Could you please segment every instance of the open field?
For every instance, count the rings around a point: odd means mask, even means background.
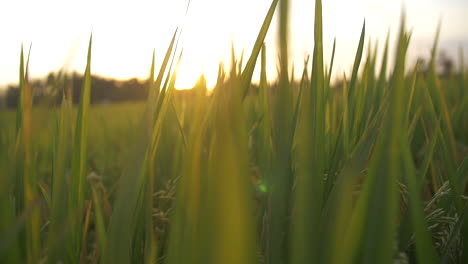
[[[288,75],[287,20],[287,1],[274,0],[245,65],[234,57],[231,69],[220,68],[217,86],[208,93],[202,78],[191,92],[183,95],[174,88],[178,63],[183,56],[176,52],[177,36],[175,32],[160,69],[152,62],[149,77],[149,95],[146,102],[119,104],[90,104],[92,64],[92,40],[91,36],[79,105],[72,105],[65,85],[61,102],[53,108],[32,104],[32,93],[27,76],[28,55],[21,53],[18,109],[0,112],[0,263],[269,263],[468,263],[468,72],[463,69],[463,54],[460,54],[460,70],[441,73],[436,70],[437,36],[428,67],[407,64],[406,57],[411,34],[407,32],[403,18],[394,54],[388,51],[389,40],[378,47],[365,47],[365,24],[362,30],[352,73],[340,83],[330,84],[334,58],[323,58],[321,0],[316,1],[314,29],[314,54],[306,62],[299,83]],[[274,84],[267,84],[264,40],[277,5],[280,19],[279,42],[280,49],[279,80]],[[255,66],[260,68],[260,85],[250,85]]]

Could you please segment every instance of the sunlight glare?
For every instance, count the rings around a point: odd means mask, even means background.
[[[81,72],[85,68],[87,40],[93,31],[93,47],[92,70],[95,75],[123,80],[135,77],[146,80],[151,59],[152,50],[156,50],[156,64],[158,68],[161,64],[175,29],[184,26],[177,52],[184,51],[176,84],[177,88],[191,88],[202,73],[206,76],[208,88],[213,87],[216,81],[220,60],[230,69],[231,43],[235,44],[236,56],[240,57],[241,52],[245,51],[244,64],[248,58],[272,0],[192,0],[187,14],[185,15],[188,0],[155,1],[151,0],[119,1],[104,0],[100,1],[83,0],[78,4],[65,4],[59,0],[45,0],[41,1],[25,0],[21,1],[0,1],[0,10],[4,11],[0,19],[0,35],[2,39],[0,51],[0,87],[17,81],[17,63],[20,45],[28,46],[32,42],[30,73],[31,78],[42,78],[52,71],[57,71],[66,65],[69,71]],[[378,40],[381,48],[389,27],[392,33],[391,44],[398,28],[402,3],[385,0],[362,0],[356,1],[338,0],[323,2],[324,16],[324,56],[328,65],[333,41],[336,36],[337,44],[334,74],[348,72],[352,65],[363,20],[366,19],[366,39]],[[443,4],[436,1],[416,0],[405,0],[409,28],[413,28],[411,54],[427,57],[428,52],[421,54],[421,50],[430,50],[439,16],[443,19],[440,41],[440,50],[458,45],[468,50],[468,39],[464,25],[467,1],[447,0]],[[301,76],[303,57],[313,53],[313,24],[314,0],[291,0],[290,62],[295,64],[296,76]],[[276,32],[276,15],[265,40],[267,49],[267,74],[269,82],[275,80],[277,68]],[[258,67],[256,67],[252,82],[258,82]],[[420,5],[425,5],[425,11],[420,13]]]

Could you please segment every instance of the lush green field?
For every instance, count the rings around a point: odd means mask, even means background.
[[[90,105],[92,51],[92,37],[90,42],[80,104],[72,107],[65,88],[62,103],[54,108],[32,105],[32,93],[27,80],[27,59],[22,52],[20,60],[20,101],[17,111],[0,112],[0,263],[7,263],[304,263],[468,263],[467,179],[468,175],[468,74],[464,69],[441,76],[436,71],[437,39],[428,69],[408,64],[406,58],[410,37],[403,20],[394,54],[388,51],[388,41],[378,46],[365,47],[365,25],[362,31],[351,76],[343,76],[343,85],[331,85],[333,58],[323,57],[321,1],[316,1],[314,32],[315,46],[310,68],[306,62],[299,84],[288,75],[287,20],[288,1],[274,0],[245,66],[233,56],[233,66],[226,71],[220,66],[217,86],[208,94],[201,80],[190,95],[183,96],[174,90],[178,60],[184,58],[176,53],[177,33],[169,45],[163,64],[157,70],[153,62],[150,71],[150,94],[145,104]],[[275,85],[267,85],[264,39],[277,5],[280,19],[279,41],[280,53],[279,79]],[[262,70],[259,86],[250,85],[255,66]]]

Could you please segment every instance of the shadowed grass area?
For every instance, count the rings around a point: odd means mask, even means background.
[[[177,45],[181,30],[176,29],[159,68],[153,54],[148,81],[149,99],[142,103],[103,105],[90,105],[90,94],[93,88],[91,66],[92,39],[90,38],[80,104],[73,107],[65,74],[60,75],[63,101],[54,107],[33,105],[33,95],[28,79],[28,63],[21,50],[19,76],[20,94],[17,111],[0,111],[0,263],[370,263],[468,263],[467,181],[468,171],[467,73],[462,66],[459,71],[441,75],[436,71],[437,37],[434,43],[431,61],[427,70],[407,63],[407,52],[411,37],[402,18],[394,53],[390,53],[388,37],[382,50],[376,45],[366,45],[365,22],[360,36],[351,76],[331,83],[335,48],[341,44],[335,41],[331,58],[324,58],[322,0],[315,1],[315,19],[309,21],[314,37],[314,53],[306,58],[299,81],[288,75],[288,20],[289,0],[273,0],[245,65],[233,55],[232,67],[226,70],[220,65],[217,85],[208,93],[203,75],[192,91],[186,93],[174,90],[178,65],[184,58]],[[279,80],[273,84],[267,84],[267,65],[275,60],[266,56],[265,39],[276,9],[278,13]],[[254,67],[260,67],[260,84],[251,84]],[[460,51],[460,65],[464,63]]]

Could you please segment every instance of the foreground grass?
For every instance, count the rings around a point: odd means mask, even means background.
[[[402,20],[395,54],[389,54],[387,41],[382,53],[372,46],[364,57],[365,24],[362,32],[351,77],[340,87],[332,88],[330,84],[333,61],[323,57],[321,1],[316,1],[312,69],[305,64],[300,83],[294,83],[288,75],[287,23],[288,2],[274,0],[245,67],[233,57],[233,66],[227,72],[220,66],[218,84],[208,96],[203,81],[199,82],[191,97],[178,96],[174,90],[178,61],[176,31],[159,69],[152,63],[149,76],[150,94],[145,104],[90,106],[92,45],[90,41],[80,105],[73,108],[65,88],[62,103],[54,109],[33,107],[27,77],[27,59],[20,58],[20,100],[17,112],[0,112],[0,259],[2,263],[401,263],[467,263],[468,251],[467,235],[468,125],[467,119],[468,97],[465,70],[440,77],[435,70],[437,46],[435,42],[429,69],[423,72],[419,66],[407,67],[406,58],[410,37]],[[277,5],[280,13],[279,45],[281,53],[279,82],[272,86],[267,85],[264,39]],[[262,78],[258,87],[250,85],[253,72],[259,57]]]

